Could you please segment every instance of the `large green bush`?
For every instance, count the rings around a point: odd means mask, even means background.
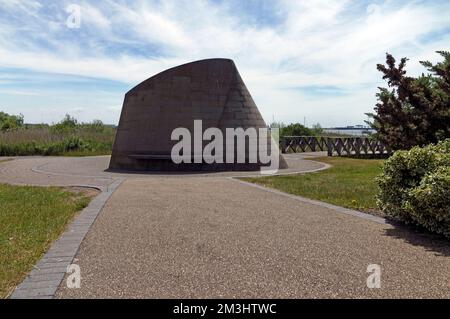
[[[294,123],[286,126],[282,126],[280,129],[280,135],[281,137],[288,136],[313,136],[312,131],[308,128],[299,123]]]
[[[415,147],[408,151],[398,151],[384,163],[382,175],[377,179],[380,190],[378,197],[378,205],[385,214],[393,219],[422,226],[433,232],[438,233],[450,238],[450,138],[436,145],[430,145],[422,148]]]

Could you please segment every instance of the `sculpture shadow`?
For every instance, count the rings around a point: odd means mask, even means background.
[[[436,256],[450,257],[450,239],[447,239],[443,236],[427,232],[425,229],[417,226],[403,224],[397,221],[387,220],[388,222],[393,228],[385,230],[385,235],[391,237],[403,240],[409,244],[425,248],[427,252],[428,251],[434,252]]]
[[[223,176],[223,174],[230,174],[230,175],[242,173],[247,173],[251,175],[259,176],[258,174],[260,170],[200,170],[197,171],[193,170],[190,171],[186,170],[171,170],[173,171],[168,170],[164,171],[158,170],[150,171],[152,170],[140,170],[118,169],[112,169],[109,168],[102,171],[108,173],[113,173],[127,175],[132,175],[155,176]]]

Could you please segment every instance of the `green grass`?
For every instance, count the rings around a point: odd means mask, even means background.
[[[82,193],[70,191],[62,188],[53,188],[22,186],[13,186],[0,184],[0,298],[5,298],[12,292],[15,286],[21,282],[34,265],[48,249],[52,242],[60,236],[76,213],[88,205],[90,198]]]
[[[268,177],[244,178],[243,180],[280,190],[288,193],[326,202],[336,205],[344,207],[372,213],[379,214],[375,198],[377,191],[377,186],[374,178],[381,173],[381,165],[384,160],[342,158],[336,157],[317,158],[316,160],[333,165],[330,169],[313,173],[298,175],[272,176]]]

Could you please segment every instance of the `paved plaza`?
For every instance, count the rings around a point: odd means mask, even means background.
[[[70,242],[74,256],[63,259],[81,266],[81,289],[67,289],[65,280],[54,290],[41,290],[46,284],[45,279],[29,281],[20,292],[43,297],[72,298],[311,298],[414,297],[450,297],[450,245],[433,236],[421,234],[403,227],[391,225],[382,219],[243,183],[230,177],[250,175],[244,172],[201,174],[155,174],[107,172],[109,157],[66,158],[18,158],[0,164],[0,183],[75,186],[87,186],[99,188],[105,194],[103,203],[96,203],[99,212],[90,211],[89,222],[81,222],[86,231],[79,240],[81,245]],[[308,155],[286,155],[290,168],[279,173],[308,172],[328,168],[322,164],[309,159]],[[368,264],[381,265],[381,289],[368,289],[366,285]]]

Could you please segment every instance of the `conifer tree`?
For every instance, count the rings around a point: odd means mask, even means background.
[[[436,64],[426,61],[420,63],[430,71],[428,75],[423,74],[416,78],[407,76],[405,69],[407,59],[403,57],[397,67],[395,58],[389,53],[386,57],[386,65],[378,64],[377,69],[383,73],[383,79],[387,81],[388,88],[379,88],[380,92],[376,94],[378,101],[375,108],[375,114],[368,113],[372,120],[369,124],[376,130],[376,137],[394,150],[401,149],[409,149],[417,145],[421,146],[439,141],[450,137],[450,52],[438,51],[445,61]]]

